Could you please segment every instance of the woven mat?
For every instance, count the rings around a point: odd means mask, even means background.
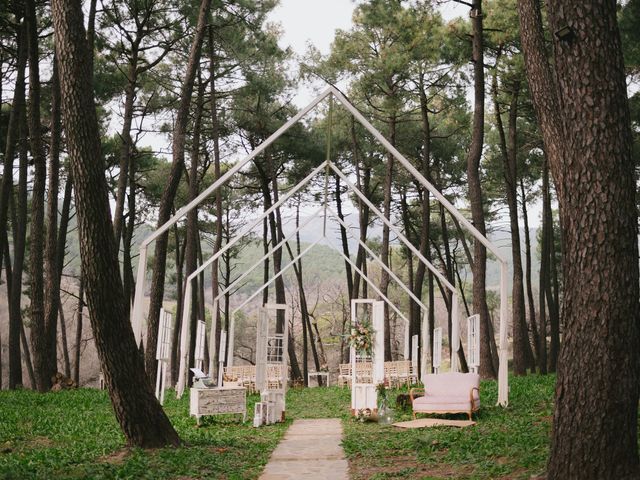
[[[419,419],[408,421],[395,423],[392,425],[401,428],[419,428],[439,426],[466,427],[470,426],[475,425],[476,422],[467,420],[453,420],[441,419],[425,418],[423,419]]]

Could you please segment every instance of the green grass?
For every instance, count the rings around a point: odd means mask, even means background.
[[[124,449],[124,438],[117,425],[107,396],[104,391],[81,389],[41,395],[30,391],[0,392],[0,478],[5,479],[115,479],[138,479],[203,478],[240,479],[257,478],[271,453],[286,430],[287,425],[278,425],[267,428],[253,429],[250,422],[241,425],[239,415],[204,417],[202,427],[196,427],[194,418],[188,418],[188,397],[177,401],[173,394],[169,394],[164,407],[186,446],[178,449],[170,448],[147,451],[139,449]],[[248,399],[252,411],[257,395]]]
[[[461,429],[446,427],[401,430],[394,427],[370,423],[346,422],[343,446],[349,459],[354,479],[429,478],[483,479],[496,478],[527,478],[544,472],[548,448],[551,423],[554,376],[533,376],[511,378],[510,407],[504,408],[495,406],[497,398],[497,382],[482,382],[481,389],[482,407],[475,418],[476,426]],[[396,412],[396,421],[412,419],[410,410]]]
[[[196,427],[194,418],[188,418],[188,398],[178,400],[170,393],[164,407],[186,446],[148,451],[124,448],[124,439],[115,421],[106,392],[85,389],[40,395],[30,391],[0,392],[0,479],[130,479],[193,479],[197,478],[240,479],[256,479],[293,418],[342,418],[345,429],[343,444],[354,479],[423,478],[526,478],[543,472],[548,449],[554,377],[529,376],[511,379],[510,408],[495,407],[498,386],[493,382],[482,382],[482,406],[476,426],[464,429],[440,428],[401,430],[394,427],[354,421],[349,414],[350,390],[337,388],[290,389],[287,401],[287,420],[285,424],[256,429],[251,427],[251,414],[257,395],[250,396],[248,402],[249,421],[241,425],[237,416],[205,417],[201,427]],[[410,420],[411,412],[396,411],[396,420]],[[393,399],[398,392],[394,390],[389,397]]]

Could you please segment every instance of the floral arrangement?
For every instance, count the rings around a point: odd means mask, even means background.
[[[369,408],[365,408],[361,409],[357,409],[355,419],[363,423],[372,420],[372,410]]]
[[[349,338],[349,344],[359,353],[363,353],[369,356],[371,356],[373,348],[373,339],[374,331],[370,323],[366,322],[361,322],[351,329],[351,334]]]

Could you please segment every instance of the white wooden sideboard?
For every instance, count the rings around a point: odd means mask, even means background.
[[[190,393],[190,415],[196,417],[199,426],[201,416],[224,414],[243,414],[243,422],[246,421],[246,388],[237,386],[224,386],[219,388],[191,388]]]

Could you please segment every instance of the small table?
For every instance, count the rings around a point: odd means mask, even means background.
[[[246,388],[235,386],[225,386],[217,388],[191,388],[190,393],[190,415],[195,416],[199,426],[201,417],[207,415],[211,415],[233,413],[238,413],[243,415],[243,422],[246,421]]]
[[[327,387],[330,385],[330,381],[329,372],[325,371],[322,371],[318,372],[308,372],[308,384],[312,383],[311,382],[311,376],[315,376],[319,384],[319,378],[317,377],[324,377],[325,379],[325,384]]]

